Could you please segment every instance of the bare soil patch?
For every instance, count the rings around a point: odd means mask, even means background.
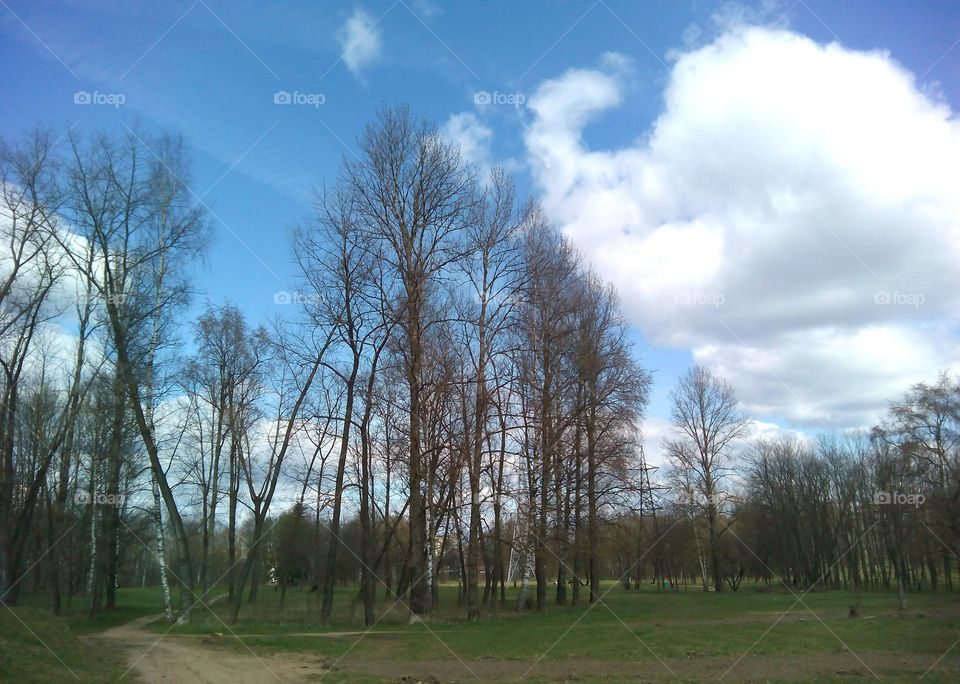
[[[148,616],[86,638],[90,640],[104,640],[125,652],[130,671],[126,678],[136,679],[147,684],[162,683],[168,684],[191,683],[220,684],[258,684],[264,682],[314,682],[324,671],[324,660],[299,653],[285,653],[281,655],[265,656],[246,651],[233,651],[227,652],[204,645],[204,639],[188,638],[172,634],[162,636],[148,631],[143,627],[163,616]]]

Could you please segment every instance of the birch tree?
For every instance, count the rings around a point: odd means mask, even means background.
[[[95,250],[95,263],[91,268],[70,243],[63,244],[75,268],[82,270],[103,305],[116,367],[163,501],[178,549],[181,620],[188,621],[194,578],[186,530],[158,448],[154,419],[160,352],[173,339],[175,315],[186,302],[189,289],[186,268],[201,250],[205,229],[202,212],[192,204],[185,179],[189,167],[182,141],[166,137],[149,142],[133,131],[119,141],[98,135],[85,144],[77,137],[70,138],[70,161],[67,178],[67,217],[71,227]]]

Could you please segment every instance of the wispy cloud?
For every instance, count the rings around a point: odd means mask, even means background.
[[[463,112],[451,116],[440,131],[442,135],[459,148],[463,158],[476,166],[478,170],[484,177],[489,174],[490,166],[490,145],[493,134],[492,129],[482,123],[473,113]]]
[[[337,33],[337,39],[342,49],[342,60],[353,74],[358,77],[363,70],[378,59],[382,47],[380,34],[374,19],[370,14],[363,9],[358,7],[339,29]]]

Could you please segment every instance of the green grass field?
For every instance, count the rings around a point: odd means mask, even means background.
[[[472,679],[470,663],[506,661],[516,666],[544,657],[528,674],[531,679],[544,664],[557,673],[566,665],[580,678],[590,677],[592,668],[614,662],[635,665],[652,678],[671,676],[672,662],[694,663],[699,660],[718,666],[749,652],[740,665],[744,670],[763,661],[783,657],[849,660],[849,667],[840,673],[874,670],[879,676],[900,674],[909,679],[922,675],[960,636],[960,596],[943,594],[912,594],[906,611],[899,611],[892,593],[861,593],[859,617],[849,618],[849,606],[858,599],[852,592],[815,592],[804,595],[802,604],[788,592],[758,592],[748,586],[735,593],[705,594],[697,590],[658,592],[651,587],[630,591],[608,583],[602,602],[590,607],[553,607],[544,613],[518,613],[507,607],[473,624],[464,623],[453,586],[441,587],[441,608],[423,625],[408,625],[404,607],[381,603],[378,623],[362,638],[361,610],[352,590],[341,589],[333,626],[319,626],[317,595],[289,591],[285,608],[280,611],[278,594],[266,587],[255,606],[245,606],[238,626],[225,627],[225,608],[198,611],[191,626],[174,629],[174,633],[222,633],[224,644],[243,649],[249,646],[266,652],[295,650],[335,662],[350,674],[352,665],[377,674],[376,661],[428,675],[417,663],[450,661],[442,670],[449,677],[459,664],[461,679]],[[956,653],[950,654],[925,678],[930,681],[955,681],[958,673]],[[315,638],[317,632],[361,631],[338,638]],[[903,656],[904,663],[891,662],[891,656]],[[727,676],[737,682],[737,668]]]
[[[94,646],[84,637],[143,616],[155,614],[158,610],[160,595],[155,588],[143,589],[122,589],[119,594],[119,604],[116,610],[90,619],[82,598],[78,598],[60,618],[54,617],[47,608],[48,596],[26,597],[16,609],[0,608],[0,682],[63,682],[74,681],[93,682],[114,681],[126,670],[123,654],[98,643]]]
[[[554,607],[543,613],[505,608],[474,623],[466,623],[456,602],[456,586],[441,586],[441,607],[424,624],[408,625],[404,607],[379,601],[379,622],[366,631],[354,588],[339,588],[333,626],[318,625],[318,595],[291,590],[281,611],[278,592],[263,586],[256,604],[244,606],[238,626],[225,626],[226,607],[222,601],[209,608],[197,607],[191,625],[172,628],[169,635],[209,652],[212,657],[246,656],[299,658],[316,670],[312,678],[330,682],[465,681],[557,681],[738,681],[884,679],[910,681],[951,682],[960,680],[960,646],[950,649],[960,637],[960,594],[910,594],[906,611],[900,611],[893,593],[863,593],[859,600],[859,617],[850,618],[847,609],[858,597],[847,592],[815,592],[804,595],[802,604],[789,592],[759,592],[748,586],[735,593],[705,594],[696,590],[658,592],[649,587],[630,591],[608,583],[602,601],[592,606]],[[21,608],[16,611],[82,679],[90,672],[81,636],[126,620],[160,611],[156,590],[121,590],[119,613],[91,624],[75,614],[56,621],[37,608]],[[1,681],[62,681],[56,677],[36,677],[38,672],[68,672],[8,611],[3,618]],[[89,681],[111,681],[110,655],[96,659],[101,677]],[[162,620],[147,627],[159,635],[171,628]],[[41,671],[24,660],[43,664]]]

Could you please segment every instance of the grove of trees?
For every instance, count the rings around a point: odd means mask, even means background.
[[[641,433],[654,375],[639,362],[616,293],[581,257],[535,202],[518,200],[512,180],[500,169],[482,177],[434,127],[400,108],[385,108],[360,136],[358,157],[344,160],[338,178],[317,189],[313,210],[289,233],[297,302],[269,321],[253,322],[234,303],[207,303],[195,321],[188,322],[196,263],[209,239],[208,217],[189,189],[190,165],[183,140],[132,130],[123,136],[56,134],[41,130],[0,145],[0,456],[0,600],[11,606],[27,595],[47,595],[54,614],[79,604],[92,615],[117,607],[117,586],[160,585],[168,618],[187,622],[193,610],[225,593],[233,622],[266,582],[315,592],[319,621],[332,621],[337,588],[356,593],[367,625],[377,620],[377,596],[405,603],[414,621],[438,606],[440,581],[456,581],[464,615],[598,601],[603,579],[619,579],[627,589],[651,581],[660,589],[738,590],[742,584],[896,589],[902,603],[910,591],[954,589],[960,538],[960,383],[948,374],[910,389],[871,432],[757,439],[730,383],[698,365],[682,376],[670,396],[672,431],[662,446],[668,464],[657,471],[645,462]]]

